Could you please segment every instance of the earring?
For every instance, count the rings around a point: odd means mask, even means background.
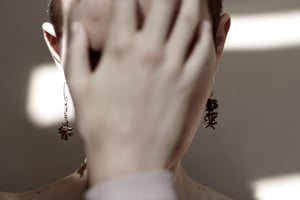
[[[60,134],[62,140],[63,140],[67,141],[69,137],[71,137],[74,133],[73,134],[74,130],[69,126],[68,115],[68,97],[66,95],[65,91],[66,87],[66,83],[64,83],[63,92],[64,99],[65,103],[64,104],[65,108],[64,115],[64,120],[61,125],[58,129],[58,134]]]
[[[218,109],[218,103],[217,99],[213,99],[211,94],[211,96],[208,100],[206,106],[206,113],[204,119],[204,127],[206,128],[210,128],[215,129],[215,125],[217,124],[216,118],[218,117],[218,112],[215,110]]]

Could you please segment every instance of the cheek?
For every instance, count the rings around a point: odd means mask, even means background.
[[[199,78],[196,86],[192,94],[189,106],[188,107],[184,123],[181,137],[178,144],[175,149],[174,153],[171,158],[169,165],[171,168],[178,160],[178,159],[182,158],[189,147],[194,137],[199,126],[201,126],[200,122],[201,122],[202,118],[205,108],[207,100],[211,93],[214,79],[215,69],[213,63],[215,63],[215,54],[212,49],[212,57],[211,62],[210,60],[211,65],[207,65],[203,68],[203,72]]]
[[[200,95],[206,97],[209,92],[209,95],[211,91],[214,83],[214,79],[216,72],[217,67],[216,58],[216,54],[214,50],[211,50],[210,57],[206,63],[203,66],[197,80],[195,89],[194,93],[199,93],[199,92],[203,95]]]
[[[192,94],[189,106],[187,112],[186,118],[184,126],[184,134],[183,138],[184,143],[188,143],[189,144],[194,135],[194,133],[198,127],[204,112],[207,101],[211,94],[212,93],[214,81],[216,65],[215,52],[213,49],[211,53],[212,55],[210,60],[202,69],[201,74],[198,78],[196,84],[196,85]]]
[[[199,122],[204,111],[207,100],[210,96],[213,89],[214,79],[215,73],[215,69],[214,65],[210,64],[212,65],[205,65],[196,83],[196,85],[193,92],[188,110],[187,118],[187,122],[190,124],[187,126],[190,126],[198,122]],[[211,60],[211,63],[215,63],[215,61]]]

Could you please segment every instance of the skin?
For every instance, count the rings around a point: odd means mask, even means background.
[[[195,182],[186,174],[181,166],[181,161],[195,134],[205,107],[206,102],[210,95],[213,87],[215,74],[223,51],[225,41],[230,24],[230,18],[227,13],[222,16],[214,46],[211,31],[209,14],[205,1],[187,0],[182,4],[176,21],[172,24],[172,14],[179,3],[174,0],[168,1],[154,0],[139,0],[144,26],[140,31],[135,28],[138,21],[132,13],[136,13],[135,7],[130,5],[129,1],[102,0],[83,0],[78,3],[72,0],[64,0],[63,5],[64,27],[62,43],[59,44],[52,25],[48,23],[43,26],[46,41],[57,65],[65,73],[75,106],[78,126],[83,139],[88,159],[89,183],[92,185],[120,177],[150,170],[163,169],[170,169],[174,174],[174,185],[179,199],[199,199],[206,195],[211,198],[222,199],[228,199],[214,192]],[[66,199],[81,199],[82,193],[87,186],[87,173],[82,177],[75,173],[61,181],[36,191],[13,195],[5,193],[1,194],[4,199],[9,196],[16,199],[29,199],[37,196],[42,199],[51,199],[59,197]],[[89,66],[88,53],[89,48],[103,51],[103,55],[95,71],[91,71]],[[185,55],[195,32],[199,34],[199,40],[195,41],[195,51],[191,51],[186,59]],[[174,27],[169,35],[168,31],[170,26]],[[123,149],[116,154],[116,149]],[[99,109],[103,112],[92,112]],[[106,113],[105,108],[111,108]],[[111,159],[116,157],[124,159]],[[140,85],[145,87],[136,87]]]

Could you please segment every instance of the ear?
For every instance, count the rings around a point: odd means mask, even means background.
[[[61,59],[59,47],[59,43],[57,38],[56,35],[54,27],[51,23],[45,22],[42,26],[44,38],[50,52],[57,66],[60,67],[61,65]]]
[[[227,13],[226,13],[221,16],[221,17],[218,28],[216,34],[216,54],[217,64],[219,65],[223,52],[227,35],[229,31],[231,23],[231,18],[229,14]]]

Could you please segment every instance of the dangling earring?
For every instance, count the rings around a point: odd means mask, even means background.
[[[212,97],[214,95],[211,95],[211,96],[208,100],[206,106],[206,113],[204,119],[204,127],[206,128],[210,128],[215,129],[215,125],[217,124],[216,118],[218,117],[218,112],[215,110],[218,109],[218,103],[217,99],[213,99]]]
[[[64,99],[65,103],[64,105],[65,107],[64,116],[64,120],[61,125],[58,129],[58,134],[62,135],[61,136],[61,139],[67,141],[69,137],[71,137],[73,135],[74,129],[69,126],[68,115],[68,97],[67,97],[65,92],[66,88],[66,83],[64,83],[63,92]]]

